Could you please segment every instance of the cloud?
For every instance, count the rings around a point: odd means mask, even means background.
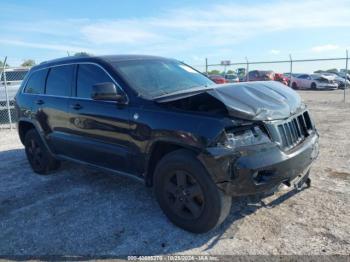
[[[54,50],[58,51],[62,51],[67,52],[65,51],[78,52],[82,52],[82,51],[86,52],[93,53],[93,50],[91,49],[79,46],[66,45],[62,44],[46,44],[29,42],[21,40],[13,40],[9,39],[9,40],[0,39],[0,43],[5,44],[17,46],[22,46],[31,48],[42,49]]]
[[[231,3],[189,6],[181,8],[165,10],[154,16],[135,17],[131,19],[87,19],[33,20],[32,22],[5,24],[0,24],[0,28],[2,32],[1,42],[15,45],[55,50],[82,51],[91,52],[95,54],[106,53],[145,53],[177,57],[181,59],[185,54],[189,56],[226,57],[235,53],[239,55],[239,45],[247,41],[259,41],[259,37],[275,33],[282,33],[292,29],[299,32],[311,29],[327,29],[327,34],[334,28],[350,28],[350,2],[346,0],[307,0],[283,1],[273,0],[257,2],[253,5],[243,3]],[[311,51],[318,52],[335,49],[333,44],[320,47],[314,47]],[[269,54],[279,55],[280,50],[270,49]],[[16,37],[10,37],[21,35],[21,41],[15,41]],[[280,34],[285,37],[284,41],[288,41],[288,34]],[[290,37],[298,37],[294,35]]]
[[[314,52],[324,52],[329,51],[336,50],[340,48],[338,45],[331,44],[327,44],[325,45],[315,46],[310,49]]]
[[[271,54],[276,55],[281,53],[281,51],[280,50],[272,49],[268,52]]]

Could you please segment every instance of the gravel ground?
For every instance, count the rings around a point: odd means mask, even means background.
[[[23,148],[15,131],[0,131],[0,256],[25,255],[64,255],[75,256],[82,255],[101,256],[140,254],[144,255],[181,254],[209,254],[213,255],[250,254],[350,254],[350,126],[350,103],[342,103],[341,91],[300,91],[304,101],[308,104],[321,136],[320,145],[320,155],[312,170],[312,187],[297,193],[290,191],[280,192],[264,200],[266,206],[253,205],[253,199],[247,198],[235,199],[230,215],[224,224],[214,231],[206,234],[197,235],[186,232],[174,226],[168,221],[159,208],[151,191],[135,180],[106,174],[76,164],[64,163],[62,169],[50,176],[38,176],[32,172],[27,162]]]

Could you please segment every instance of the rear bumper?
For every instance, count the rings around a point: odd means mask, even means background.
[[[273,144],[261,145],[235,151],[227,152],[228,150],[213,148],[208,149],[207,154],[201,154],[199,158],[205,166],[213,178],[219,188],[229,195],[235,196],[246,195],[251,195],[272,192],[283,182],[290,182],[299,175],[304,174],[309,170],[312,163],[318,156],[318,135],[315,131],[312,136],[308,137],[303,143],[295,148],[290,152],[286,153],[281,150],[277,145]]]

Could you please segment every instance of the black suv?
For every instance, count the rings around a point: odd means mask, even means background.
[[[190,66],[175,60],[158,57],[134,55],[93,57],[71,57],[45,62],[32,68],[24,80],[16,98],[19,121],[18,131],[30,165],[36,173],[46,174],[58,168],[61,160],[68,160],[93,166],[114,173],[133,176],[143,180],[147,186],[152,186],[160,206],[171,221],[184,229],[198,233],[208,231],[221,223],[229,213],[232,196],[273,193],[282,183],[293,184],[298,188],[308,182],[310,165],[318,154],[318,135],[308,111],[296,92],[277,82],[255,82],[221,85],[217,85]]]

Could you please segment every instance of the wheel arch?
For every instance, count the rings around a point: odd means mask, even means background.
[[[21,143],[24,144],[24,141],[26,133],[30,130],[33,129],[37,130],[37,129],[34,123],[30,121],[26,120],[20,120],[18,123],[18,132]]]
[[[192,152],[196,154],[197,155],[200,151],[200,149],[193,147],[183,143],[177,141],[165,140],[160,140],[152,143],[152,144],[149,148],[147,155],[148,155],[146,163],[145,174],[145,179],[146,185],[150,187],[153,186],[153,177],[155,169],[160,160],[166,155],[172,152],[177,150],[184,149]]]

